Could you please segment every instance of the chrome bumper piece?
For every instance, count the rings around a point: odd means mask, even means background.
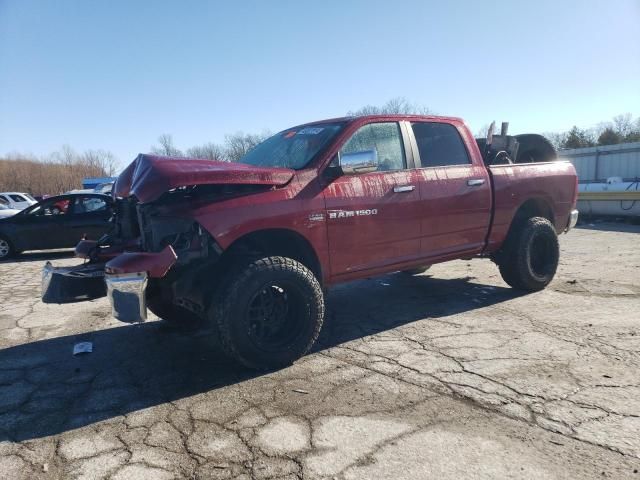
[[[128,323],[142,322],[146,320],[147,316],[146,300],[145,293],[147,282],[147,272],[135,272],[137,273],[115,274],[105,273],[105,280],[107,288],[107,295],[111,304],[113,316],[120,321]]]
[[[566,233],[567,232],[573,228],[574,228],[577,223],[579,214],[579,210],[575,209],[570,212],[570,214],[568,224],[566,229]]]

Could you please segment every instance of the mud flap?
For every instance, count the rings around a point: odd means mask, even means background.
[[[97,264],[88,263],[71,267],[55,267],[48,261],[44,267],[42,273],[41,294],[43,303],[53,303],[58,304],[76,302],[103,297],[107,295],[107,290],[104,278],[104,264],[101,263]]]

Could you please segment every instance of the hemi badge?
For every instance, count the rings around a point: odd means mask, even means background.
[[[314,213],[309,215],[309,220],[312,221],[324,221],[325,217],[324,214],[320,213]]]

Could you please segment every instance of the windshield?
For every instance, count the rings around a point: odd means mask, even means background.
[[[296,127],[278,133],[259,144],[240,159],[238,162],[263,167],[279,167],[295,169],[304,168],[315,156],[318,152],[330,142],[343,127],[345,123],[327,123],[308,126]]]

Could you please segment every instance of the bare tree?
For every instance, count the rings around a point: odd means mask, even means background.
[[[105,172],[106,176],[114,176],[119,168],[119,163],[116,158],[111,152],[99,149],[100,150],[86,150],[81,156],[81,158],[86,165],[99,169]]]
[[[631,113],[626,113],[613,117],[613,130],[622,138],[626,137],[631,134],[634,129],[633,119]]]
[[[234,162],[238,161],[247,153],[257,145],[270,136],[270,132],[264,132],[261,134],[248,134],[241,132],[237,132],[234,134],[225,135],[225,155],[228,161]]]
[[[566,132],[547,132],[542,135],[549,140],[556,150],[560,148],[565,141],[567,135]]]
[[[193,158],[205,159],[217,161],[226,161],[226,157],[224,149],[220,145],[210,142],[199,146],[195,146],[190,148],[186,151],[186,156]]]
[[[153,154],[165,156],[182,157],[183,153],[179,149],[174,146],[173,141],[172,135],[167,133],[159,135],[158,140],[159,146],[152,146],[150,150]]]
[[[347,115],[350,116],[378,115],[387,114],[416,114],[427,115],[432,113],[431,110],[426,107],[418,105],[409,101],[403,97],[396,97],[391,99],[381,106],[367,105],[357,110],[348,112]]]

